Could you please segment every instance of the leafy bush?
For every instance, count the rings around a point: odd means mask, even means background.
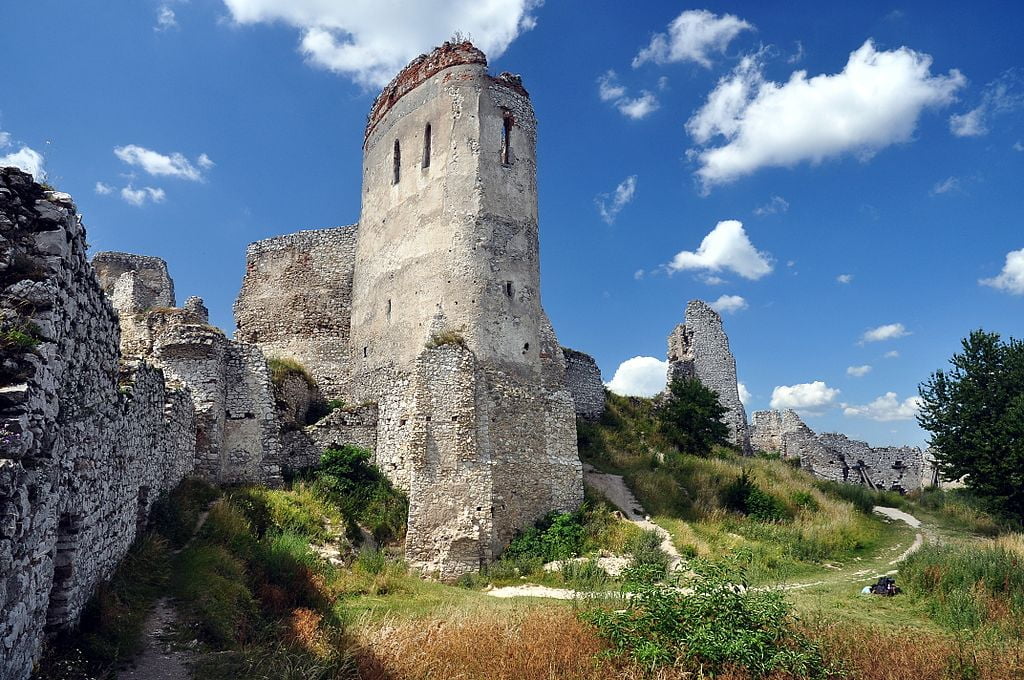
[[[331,448],[326,450],[322,456],[320,468],[314,473],[314,489],[336,504],[347,519],[367,527],[379,543],[401,539],[404,535],[408,512],[408,500],[369,462],[370,454],[365,450],[349,444],[339,449]],[[353,531],[353,539],[359,535]]]
[[[754,481],[748,470],[744,468],[739,477],[723,491],[723,501],[729,509],[742,513],[763,522],[775,522],[784,521],[790,518],[786,508],[780,501],[770,494],[762,490]]]
[[[568,559],[576,556],[583,550],[584,540],[584,528],[577,514],[553,512],[545,516],[535,525],[516,537],[502,555],[502,559],[517,560],[536,558],[544,562]]]
[[[657,576],[657,580],[661,580],[666,574],[669,561],[669,557],[661,547],[662,539],[658,533],[652,530],[646,530],[631,537],[623,548],[633,557],[631,566],[636,567],[640,566],[651,567],[651,573]]]
[[[743,572],[722,564],[696,561],[691,566],[694,573],[682,583],[683,589],[639,581],[629,584],[633,593],[624,610],[593,609],[582,614],[611,645],[611,652],[653,672],[662,667],[673,666],[712,675],[740,667],[758,678],[778,671],[813,680],[828,677],[832,672],[815,643],[793,628],[794,616],[791,607],[780,592],[772,590],[749,590],[740,586],[745,580]]]
[[[565,562],[561,569],[561,575],[564,581],[573,588],[580,591],[592,591],[599,590],[610,581],[609,576],[599,565],[596,559],[592,558],[584,560],[573,560]]]
[[[662,431],[668,442],[674,446],[678,452],[705,456],[710,454],[713,446],[727,444],[729,429],[722,419],[727,412],[719,401],[716,393],[705,386],[698,379],[675,379],[668,385],[668,394],[658,408],[657,412]]]

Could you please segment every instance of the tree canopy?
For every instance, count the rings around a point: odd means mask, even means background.
[[[698,379],[674,379],[669,385],[668,393],[659,407],[658,414],[663,434],[669,442],[676,446],[678,451],[698,455],[707,455],[714,445],[727,445],[729,432],[728,427],[722,420],[726,410],[719,401],[716,393],[705,386]]]
[[[919,424],[931,433],[930,443],[943,478],[952,480],[966,476],[966,485],[991,503],[996,511],[1017,520],[1024,520],[1024,342],[1017,340],[1002,341],[999,335],[978,330],[962,341],[963,352],[955,354],[950,361],[952,368],[947,371],[938,370],[918,389],[923,402],[918,417]]]

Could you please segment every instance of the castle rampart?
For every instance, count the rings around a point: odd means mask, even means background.
[[[86,257],[85,232],[69,196],[45,191],[26,174],[11,168],[0,170],[0,312],[5,338],[0,353],[0,573],[0,675],[6,678],[28,678],[45,633],[74,624],[96,585],[110,575],[131,544],[155,499],[193,469],[195,434],[191,400],[186,389],[166,385],[160,370],[141,363],[119,364],[119,330],[117,317]]]

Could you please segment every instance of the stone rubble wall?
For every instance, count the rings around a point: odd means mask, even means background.
[[[119,366],[119,322],[86,257],[85,231],[69,195],[45,191],[21,170],[0,168],[0,320],[7,339],[0,349],[0,575],[0,678],[27,679],[47,631],[73,625],[97,584],[108,578],[133,541],[154,500],[191,470],[196,431],[187,389],[166,386],[162,371],[136,362]],[[16,328],[37,340],[35,347],[10,343],[8,333]]]
[[[565,385],[573,397],[576,415],[587,420],[598,420],[603,413],[605,408],[605,390],[600,370],[595,360],[585,353],[567,348],[562,348],[565,359]]]
[[[296,359],[309,371],[327,398],[343,397],[349,371],[349,345],[351,306],[357,225],[299,232],[255,242],[248,246],[246,272],[234,309],[237,327],[235,339],[259,346],[267,357],[287,357]]]
[[[405,457],[410,505],[405,557],[423,571],[450,581],[478,569],[498,556],[516,534],[529,527],[551,510],[572,511],[583,501],[582,468],[576,449],[576,430],[572,397],[567,391],[549,392],[501,371],[483,368],[471,351],[453,344],[425,350],[417,362],[409,412],[401,427],[408,428]],[[523,451],[532,452],[529,466],[522,463]]]
[[[372,453],[377,449],[378,411],[376,403],[336,409],[315,423],[298,430],[287,432],[284,436],[282,466],[294,470],[313,467],[319,464],[322,454],[326,449],[350,445],[358,446]]]
[[[867,443],[851,439],[839,433],[815,434],[800,418],[796,412],[771,410],[754,412],[751,441],[755,449],[762,452],[776,452],[788,459],[799,459],[801,467],[817,477],[838,482],[860,484],[882,490],[912,491],[932,484],[930,470],[926,461],[926,453],[915,447],[871,447]]]
[[[114,281],[107,289],[120,320],[122,356],[142,359],[162,369],[168,377],[189,386],[194,402],[198,434],[196,440],[196,470],[199,475],[215,483],[262,483],[278,487],[282,482],[282,418],[279,414],[266,360],[257,346],[228,339],[222,330],[208,324],[208,312],[201,298],[191,296],[182,307],[145,307],[136,296],[118,294],[124,289],[142,280],[142,273],[125,268],[132,263],[145,263],[149,271],[160,271],[163,278],[156,286],[163,290],[174,290],[164,262],[158,258],[120,253],[100,253],[93,260],[99,260],[99,271],[111,261],[119,263],[116,280],[111,274],[98,276],[100,281]]]
[[[730,443],[748,455],[752,452],[745,410],[739,396],[735,358],[731,352],[727,335],[724,331],[720,315],[705,303],[699,300],[692,300],[687,305],[684,323],[674,329],[668,339],[668,380],[697,378],[707,387],[715,392],[726,411],[724,419],[729,428]]]

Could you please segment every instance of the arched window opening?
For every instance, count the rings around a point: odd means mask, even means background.
[[[506,111],[503,116],[502,138],[501,151],[501,160],[502,164],[507,165],[511,164],[512,160],[512,154],[511,133],[514,123],[514,119],[511,113]]]
[[[393,184],[397,184],[400,179],[400,172],[401,158],[400,143],[398,139],[395,139],[394,143],[393,158]]]
[[[431,136],[432,131],[430,123],[426,123],[424,131],[424,141],[423,154],[422,167],[427,169],[430,165],[431,155]]]

